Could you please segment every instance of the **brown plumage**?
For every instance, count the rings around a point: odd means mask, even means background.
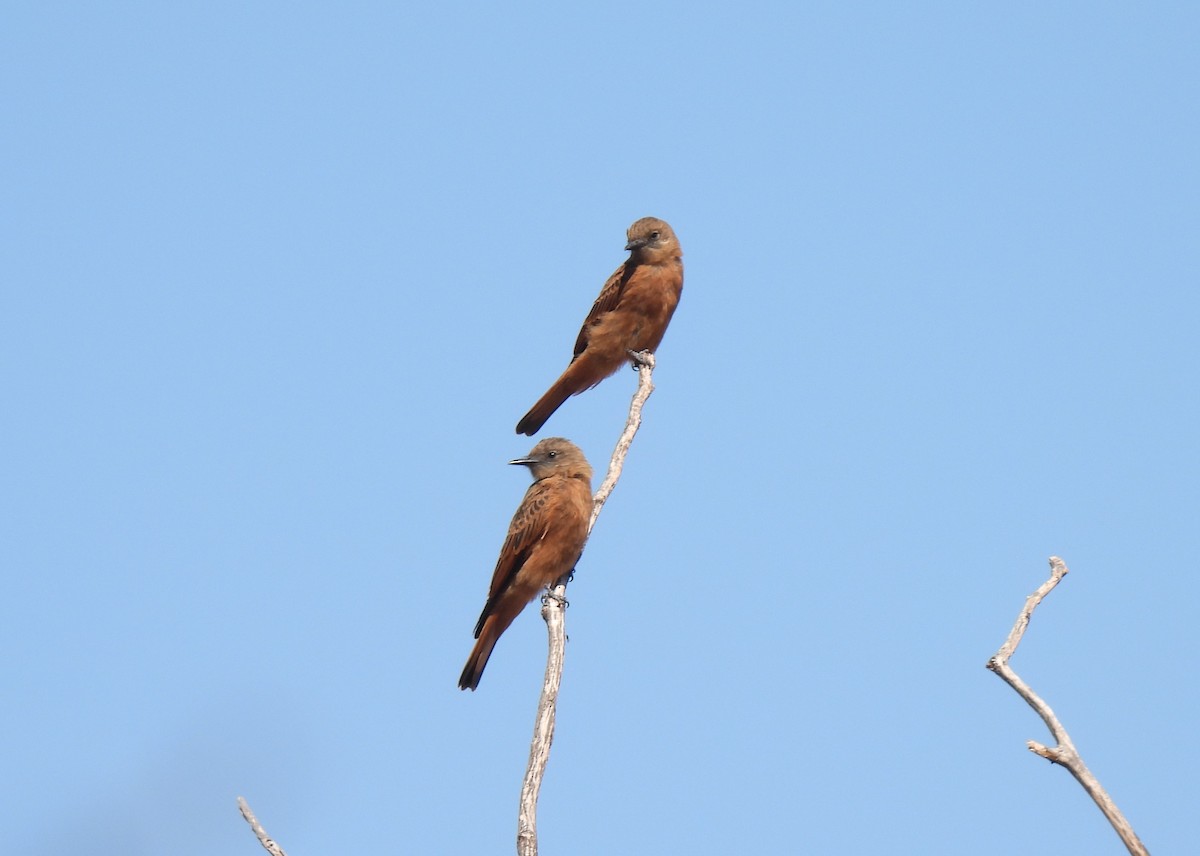
[[[627,231],[629,259],[616,270],[604,285],[578,335],[571,363],[559,378],[516,426],[516,433],[533,436],[567,398],[595,386],[630,360],[629,351],[655,351],[660,343],[681,296],[683,284],[682,252],[677,238],[669,225],[660,219],[648,217],[634,222]]]
[[[529,467],[534,480],[513,517],[494,572],[487,600],[474,631],[477,640],[460,677],[459,689],[476,689],[497,640],[529,602],[542,590],[573,569],[583,550],[592,508],[591,469],[581,450],[570,441],[560,438],[547,438],[536,444],[527,457],[509,462]]]

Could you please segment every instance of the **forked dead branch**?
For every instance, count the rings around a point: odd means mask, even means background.
[[[1066,768],[1084,788],[1111,823],[1130,853],[1148,856],[1148,852],[1126,819],[1083,761],[1069,735],[1048,704],[1035,693],[1008,664],[1019,645],[1035,609],[1069,572],[1063,560],[1053,555],[1050,559],[1051,576],[1028,598],[1007,638],[998,651],[985,666],[995,673],[1017,692],[1044,721],[1056,743],[1052,748],[1031,739],[1026,743],[1031,752]]]

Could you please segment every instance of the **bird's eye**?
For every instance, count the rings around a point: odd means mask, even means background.
[[[547,457],[553,459],[551,458],[555,458],[558,454],[558,451],[552,450],[547,453]]]
[[[660,232],[656,230],[650,233],[650,238],[653,240],[658,240],[660,236]]]

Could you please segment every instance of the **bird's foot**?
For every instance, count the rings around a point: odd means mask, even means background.
[[[564,610],[569,607],[569,600],[563,595],[557,594],[554,588],[550,588],[542,595],[541,602],[545,605],[553,602],[559,605],[560,608]]]
[[[637,370],[643,367],[653,370],[655,366],[655,358],[653,353],[648,350],[635,351],[631,349],[627,349],[627,353],[632,361],[632,369]]]

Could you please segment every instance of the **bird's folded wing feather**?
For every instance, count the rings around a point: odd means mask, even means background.
[[[489,596],[481,615],[475,632],[477,637],[484,622],[491,613],[497,601],[526,562],[535,546],[545,534],[553,515],[553,491],[545,479],[531,485],[516,512],[512,520],[495,568],[489,591]]]
[[[578,357],[587,346],[590,328],[599,317],[615,308],[619,302],[628,278],[626,274],[626,264],[622,264],[607,280],[583,324],[580,331],[575,345],[574,356]]]

